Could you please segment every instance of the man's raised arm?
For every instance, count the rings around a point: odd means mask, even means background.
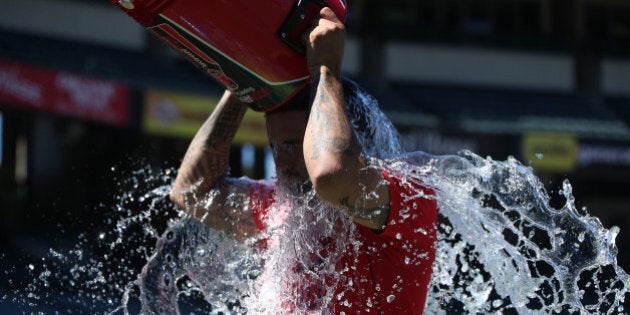
[[[313,102],[304,139],[304,157],[310,178],[320,199],[341,208],[356,222],[373,229],[382,229],[386,224],[389,212],[389,195],[388,186],[383,183],[383,177],[379,170],[367,166],[344,108],[344,99],[341,78],[341,66],[345,41],[345,27],[328,7],[319,12],[321,17],[315,27],[309,34],[307,46],[307,59],[312,81],[312,92]]]
[[[229,165],[229,152],[232,141],[246,111],[247,107],[228,91],[226,91],[213,112],[198,131],[189,146],[181,164],[170,195],[171,200],[179,207],[193,217],[211,226],[234,236],[242,236],[251,235],[255,228],[251,215],[242,211],[246,206],[248,189],[246,185],[234,180],[230,181],[226,178]],[[229,204],[226,200],[231,194],[234,197]]]

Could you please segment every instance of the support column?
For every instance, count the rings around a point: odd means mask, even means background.
[[[587,19],[584,0],[572,0],[573,24],[572,44],[573,50],[574,83],[576,92],[588,99],[589,103],[593,106],[601,107],[605,106],[602,97],[602,47],[597,38],[588,32],[586,25]]]
[[[357,8],[358,16],[357,23],[361,45],[360,52],[361,65],[360,74],[368,89],[378,93],[385,90],[386,86],[385,73],[385,44],[383,39],[381,30],[383,27],[379,14],[381,3],[379,0],[364,0],[357,3]]]

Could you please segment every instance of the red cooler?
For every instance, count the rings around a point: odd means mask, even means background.
[[[116,5],[206,73],[212,77],[257,111],[269,111],[280,106],[306,85],[309,80],[301,37],[323,6],[329,6],[341,20],[345,21],[346,11],[345,0],[162,0],[110,0]]]

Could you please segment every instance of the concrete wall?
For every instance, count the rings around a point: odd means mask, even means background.
[[[572,63],[570,57],[561,55],[524,53],[508,51],[459,47],[430,46],[399,43],[391,43],[386,49],[386,74],[389,79],[463,85],[504,87],[566,91],[573,89]]]
[[[146,32],[140,25],[130,18],[122,11],[110,4],[105,0],[101,3],[84,3],[77,1],[47,0],[2,0],[0,4],[0,28],[11,31],[26,32],[56,38],[74,40],[136,50],[143,49],[145,45]]]

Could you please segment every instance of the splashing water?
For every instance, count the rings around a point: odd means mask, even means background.
[[[543,186],[530,169],[512,158],[502,162],[482,158],[470,152],[462,152],[455,156],[431,156],[420,153],[411,154],[395,164],[402,169],[418,169],[417,165],[423,165],[421,179],[435,189],[440,213],[443,217],[439,232],[438,255],[434,268],[432,287],[427,309],[471,313],[492,313],[514,311],[522,314],[581,313],[625,313],[623,304],[628,290],[629,277],[616,263],[617,250],[614,241],[619,229],[613,227],[610,231],[603,228],[598,219],[577,211],[569,183],[565,181],[562,192],[567,201],[561,209],[554,209],[549,204],[549,198]]]
[[[616,227],[606,230],[598,219],[576,209],[570,183],[564,182],[561,192],[567,202],[559,209],[551,207],[546,190],[530,168],[509,157],[506,161],[496,161],[464,151],[454,155],[437,156],[419,152],[402,154],[395,129],[379,110],[376,101],[347,80],[344,89],[353,125],[366,155],[373,157],[370,164],[403,174],[403,181],[421,183],[434,189],[440,215],[436,258],[425,313],[612,314],[625,313],[624,304],[630,283],[629,276],[616,263]],[[54,249],[43,264],[31,268],[34,280],[24,292],[27,303],[37,304],[46,298],[45,288],[50,281],[74,281],[80,294],[102,304],[106,314],[182,314],[186,313],[235,314],[280,314],[283,307],[277,296],[292,297],[282,286],[283,279],[301,276],[311,268],[320,268],[319,273],[340,280],[333,267],[339,253],[318,254],[313,239],[330,238],[335,239],[337,249],[352,248],[361,240],[339,236],[340,230],[351,236],[353,225],[342,214],[319,204],[311,191],[301,198],[284,198],[291,204],[274,210],[295,209],[289,212],[271,212],[268,224],[272,230],[282,229],[283,237],[274,241],[268,234],[237,241],[176,212],[168,200],[171,171],[167,169],[156,176],[148,176],[145,171],[136,172],[129,180],[151,186],[143,192],[126,184],[115,208],[115,227],[98,236],[108,249],[104,255],[87,258],[82,243],[64,255]],[[122,266],[132,260],[143,260],[142,270]],[[128,253],[122,260],[109,261],[115,251]],[[322,297],[325,303],[338,299],[329,292]],[[294,264],[286,261],[298,261],[303,268],[296,272]],[[353,284],[324,282],[330,286],[344,286]],[[139,203],[142,208],[131,211],[132,205]]]

